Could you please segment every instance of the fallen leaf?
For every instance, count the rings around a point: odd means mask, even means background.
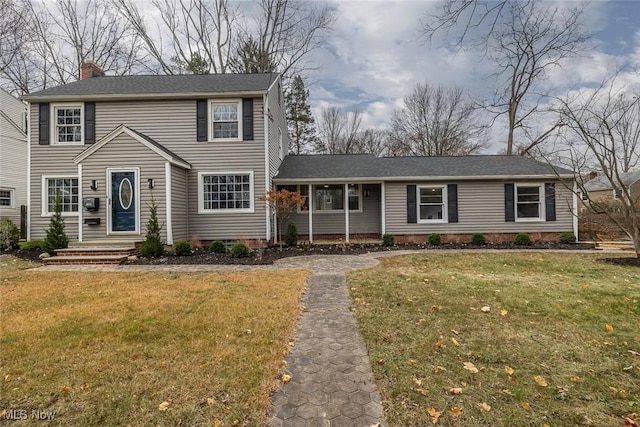
[[[427,412],[431,416],[433,425],[434,424],[437,424],[439,419],[442,414],[442,413],[436,410],[436,409],[432,407],[430,408],[429,408]]]
[[[601,344],[598,340],[594,339],[591,341],[592,345],[597,346],[599,346]]]
[[[464,368],[472,373],[478,373],[478,370],[473,363],[469,362],[465,362],[464,364]]]
[[[621,398],[625,399],[627,396],[627,392],[625,390],[621,390],[618,392],[618,396]]]
[[[222,421],[218,419],[216,419],[215,421],[214,419],[213,426],[216,427],[220,427],[222,425]]]
[[[433,371],[435,375],[436,374],[440,372],[446,371],[448,370],[444,367],[440,366],[436,366]]]
[[[460,343],[454,338],[451,339],[453,344],[456,346],[460,346]]]
[[[287,374],[283,374],[285,375],[282,375],[281,379],[283,383],[287,383],[291,380],[291,376]]]
[[[158,409],[161,411],[166,411],[168,408],[170,404],[169,402],[165,401],[158,406]]]
[[[62,392],[66,393],[70,393],[71,390],[70,387],[69,387],[65,385],[61,389]]]
[[[635,413],[633,413],[628,416],[624,418],[624,423],[625,427],[640,427],[640,423],[639,425],[637,421],[639,416]]]
[[[451,408],[451,412],[453,417],[457,417],[461,415],[461,409],[455,406]]]
[[[578,383],[582,381],[581,380],[579,377],[575,376],[569,376],[569,380],[574,383]]]
[[[549,427],[551,426],[547,423],[545,423],[544,422],[543,427]]]
[[[407,362],[407,363],[409,366],[413,366],[415,364],[415,360],[411,359],[410,358]]]
[[[605,330],[608,332],[612,332],[614,328],[613,327],[613,326],[608,324],[606,325],[605,326]]]
[[[500,312],[501,316],[506,316],[508,313],[509,312],[505,309],[502,309]]]
[[[443,344],[441,340],[439,340],[434,344],[436,348],[446,348],[446,345]]]
[[[421,376],[417,376],[415,377],[414,378],[414,382],[418,385],[422,385],[423,378]]]
[[[591,375],[593,375],[591,376],[595,375],[595,371],[593,369],[589,369],[587,372]]]
[[[385,362],[385,360],[383,359],[378,359],[376,363],[381,366],[384,366]]]
[[[582,284],[581,284],[580,288],[582,289],[586,289],[588,286],[588,284],[584,283]]]
[[[414,390],[424,396],[427,396],[428,395],[428,391],[420,388]]]
[[[451,332],[456,335],[459,335],[459,332],[457,330],[453,329],[451,329]]]
[[[483,411],[488,412],[491,410],[491,406],[489,405],[485,402],[482,403],[478,405]]]
[[[231,408],[227,406],[224,406],[223,411],[224,413],[228,413],[227,414],[231,412]]]
[[[515,370],[512,368],[508,366],[505,367],[505,372],[509,375],[511,376],[512,375],[515,373]]]
[[[545,387],[548,385],[546,381],[542,376],[539,375],[534,377],[535,382],[540,386]]]
[[[431,311],[434,312],[439,311],[443,309],[443,307],[439,305],[432,305],[431,307]]]
[[[481,309],[481,311],[487,313],[488,311],[489,313],[491,309],[490,306],[483,306]]]
[[[462,388],[451,388],[449,391],[451,394],[456,395],[462,394],[463,390]]]
[[[6,374],[4,378],[5,382],[11,382],[12,378],[13,377],[9,374]]]
[[[522,403],[521,401],[521,407],[525,409],[526,410],[530,410],[530,406],[529,403],[523,401]]]
[[[628,352],[634,356],[640,356],[640,352],[634,351],[632,350],[628,350]]]

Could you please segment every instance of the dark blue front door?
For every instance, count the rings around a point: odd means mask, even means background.
[[[111,231],[122,232],[136,232],[136,203],[135,182],[135,172],[131,171],[124,171],[122,172],[111,172],[111,184],[112,220]]]

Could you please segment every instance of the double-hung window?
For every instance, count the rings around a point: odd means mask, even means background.
[[[242,104],[240,100],[232,100],[228,101],[213,101],[210,103],[211,131],[211,140],[240,140],[242,135],[242,115],[241,106]]]
[[[0,189],[0,207],[13,207],[13,194],[14,190],[12,189]]]
[[[325,185],[317,185],[313,186],[314,192],[314,198],[313,205],[314,211],[322,212],[339,211],[344,211],[344,205],[345,199],[344,194],[345,186],[342,184],[327,184]],[[348,207],[349,211],[361,211],[361,186],[358,184],[347,184],[348,198]],[[303,185],[301,188],[301,195],[306,198],[308,190]],[[308,212],[308,202],[300,209]]]
[[[50,215],[54,213],[55,209],[56,199],[58,199],[61,207],[62,214],[69,214],[78,212],[79,206],[79,196],[78,179],[74,177],[43,177],[43,215]]]
[[[544,206],[543,202],[544,198],[544,185],[516,185],[516,221],[542,221],[544,217],[543,212]]]
[[[422,223],[435,222],[446,222],[447,215],[446,214],[446,199],[447,195],[445,186],[418,186],[418,221]]]
[[[253,212],[253,172],[233,172],[229,173],[199,173],[199,213],[225,212]]]
[[[84,139],[83,128],[83,104],[53,104],[52,109],[53,116],[52,123],[53,130],[52,132],[54,144],[82,144]]]

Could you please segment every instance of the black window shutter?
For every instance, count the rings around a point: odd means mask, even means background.
[[[50,142],[49,132],[50,128],[50,103],[39,103],[39,124],[38,131],[39,135],[38,142],[41,145],[48,145]]]
[[[556,221],[556,214],[555,191],[555,183],[545,183],[545,205],[546,221]]]
[[[207,113],[207,100],[196,100],[197,114],[197,141],[208,141],[208,126]]]
[[[91,144],[95,143],[95,102],[87,102],[84,106],[84,123],[85,127],[84,132],[84,140],[85,144]]]
[[[243,140],[254,140],[253,108],[253,98],[244,98],[242,105],[243,127]]]
[[[417,223],[417,212],[416,191],[416,185],[407,185],[407,223]]]
[[[448,211],[448,222],[454,223],[458,223],[458,205],[457,188],[457,184],[449,184],[447,187]]]
[[[515,189],[513,183],[505,183],[505,222],[515,222],[515,207],[514,198],[515,194],[514,193]]]

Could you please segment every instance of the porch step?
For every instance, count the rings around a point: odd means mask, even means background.
[[[43,262],[47,265],[68,265],[109,264],[120,264],[128,258],[128,255],[83,255],[63,256],[57,255],[55,256],[43,259]]]
[[[134,255],[136,252],[135,242],[127,241],[97,241],[93,242],[72,242],[67,249],[59,249],[55,251],[55,256],[43,259],[44,263],[48,265],[57,264],[78,264],[82,265],[91,264],[120,264],[126,260],[130,255]]]
[[[601,241],[596,243],[596,249],[609,250],[620,250],[624,251],[628,250],[630,251],[634,250],[633,242],[629,241]]]

